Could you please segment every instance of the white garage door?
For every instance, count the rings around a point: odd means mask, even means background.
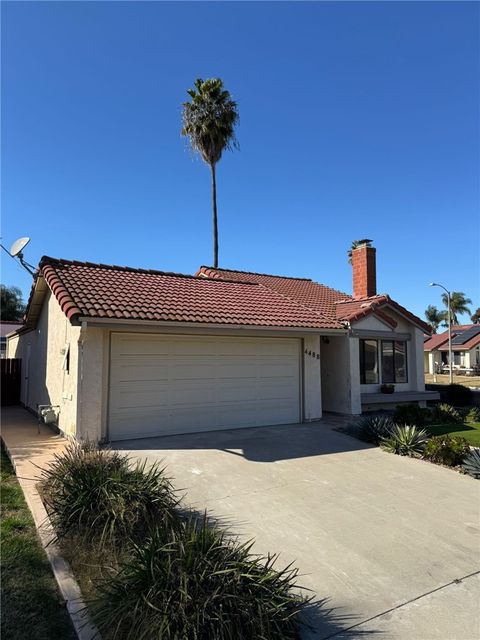
[[[109,410],[109,439],[114,440],[170,434],[267,425],[294,423],[300,421],[300,341],[296,339],[172,336],[152,334],[112,334],[111,353]]]

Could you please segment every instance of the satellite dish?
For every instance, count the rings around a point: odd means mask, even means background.
[[[10,255],[13,257],[17,257],[16,256],[22,257],[22,252],[26,245],[30,242],[30,238],[28,237],[22,237],[18,239],[12,244],[10,251]]]

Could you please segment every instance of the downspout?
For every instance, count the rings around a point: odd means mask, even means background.
[[[83,427],[83,389],[84,367],[84,360],[85,356],[84,351],[84,347],[86,340],[87,321],[82,321],[78,343],[78,364],[77,403],[77,423],[76,436],[77,440],[84,440]]]

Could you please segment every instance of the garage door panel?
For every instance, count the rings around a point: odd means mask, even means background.
[[[134,366],[126,365],[111,367],[115,372],[112,378],[112,382],[119,384],[132,384],[144,382],[146,384],[151,381],[168,381],[169,379],[168,368],[163,364],[156,364],[155,366],[147,364],[144,367],[139,364]]]
[[[109,435],[112,440],[168,434],[296,422],[300,420],[300,345],[298,339],[271,339],[218,337],[156,336],[141,334],[112,334],[109,410]]]
[[[170,352],[170,344],[164,340],[164,336],[156,336],[152,334],[148,334],[148,340],[138,341],[137,337],[132,335],[126,337],[117,335],[115,337],[115,346],[116,348],[115,355],[122,357],[129,355],[134,356],[145,355],[143,356],[164,355],[168,355]]]
[[[111,394],[110,402],[112,406],[118,409],[123,409],[149,407],[160,407],[169,405],[171,395],[169,386],[159,387],[155,389],[133,391],[129,389],[125,389]]]

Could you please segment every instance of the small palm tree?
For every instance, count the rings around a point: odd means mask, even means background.
[[[369,247],[371,246],[372,240],[368,239],[359,239],[361,240],[356,240],[352,241],[351,246],[347,253],[348,259],[348,263],[352,265],[352,254],[353,250],[354,250],[360,246],[365,245]]]
[[[480,308],[477,308],[475,312],[471,315],[471,319],[472,323],[476,324],[480,324]]]
[[[442,311],[439,311],[435,305],[429,305],[425,311],[425,316],[429,325],[432,329],[432,333],[437,333],[438,328],[440,324],[444,321],[446,317],[446,313]]]
[[[181,134],[188,137],[192,149],[199,154],[206,164],[210,165],[212,179],[213,230],[214,248],[214,268],[218,267],[218,233],[216,187],[216,165],[221,158],[224,149],[238,148],[234,130],[239,118],[236,102],[232,99],[230,94],[224,87],[222,80],[218,78],[203,80],[199,78],[195,82],[195,88],[187,91],[192,101],[183,103],[183,125]]]
[[[470,315],[470,310],[467,305],[471,304],[473,300],[466,298],[464,292],[458,292],[452,291],[450,295],[451,324],[459,324],[458,318],[458,314],[466,314]],[[445,292],[442,296],[442,301],[444,305],[448,308],[448,297]],[[448,322],[448,315],[446,315],[446,322]]]

